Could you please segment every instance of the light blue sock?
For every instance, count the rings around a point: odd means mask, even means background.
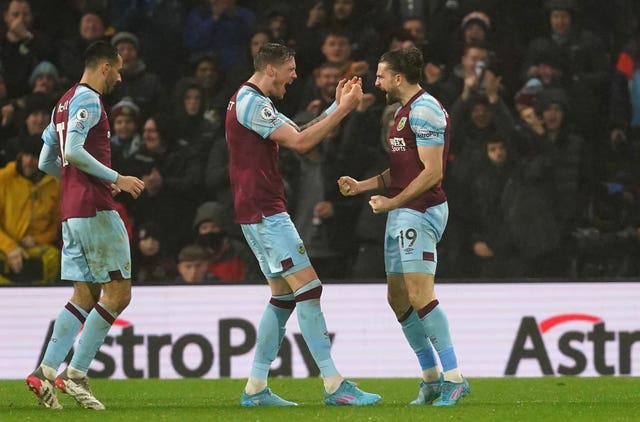
[[[296,304],[293,293],[287,295],[273,296],[271,299],[264,312],[258,328],[256,346],[256,350],[253,361],[250,377],[261,380],[267,380],[270,367],[276,357],[286,330],[285,326]]]
[[[458,367],[457,359],[452,342],[447,318],[445,313],[435,300],[417,312],[427,334],[438,354],[440,361],[445,372]]]
[[[415,353],[420,364],[422,370],[426,370],[437,365],[435,355],[430,341],[425,332],[424,327],[417,314],[412,308],[410,308],[403,316],[400,321],[404,335]]]
[[[319,279],[315,279],[296,291],[295,295],[298,323],[303,336],[313,358],[320,370],[321,376],[325,378],[338,374],[337,370],[330,354],[331,343],[327,330],[326,323],[320,307],[320,298],[322,291],[322,285]]]
[[[106,336],[117,316],[117,313],[110,310],[99,302],[94,307],[89,314],[86,320],[84,328],[80,338],[78,346],[74,354],[69,366],[86,373],[99,348],[103,343]]]
[[[66,357],[72,347],[78,333],[87,317],[88,313],[84,310],[71,302],[68,302],[58,315],[55,321],[53,331],[45,353],[41,363],[57,370]]]

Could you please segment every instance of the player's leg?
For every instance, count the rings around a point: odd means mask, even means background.
[[[100,287],[85,283],[75,283],[73,295],[58,315],[55,321],[53,331],[40,366],[31,374],[27,378],[26,382],[30,389],[36,394],[43,405],[49,408],[62,408],[57,400],[54,387],[56,375],[59,367],[68,354],[72,347],[77,335],[98,298],[100,293]],[[89,276],[79,242],[74,239],[66,221],[62,223],[63,249],[61,264],[62,272],[60,277],[64,280],[85,280]]]
[[[373,405],[382,399],[380,395],[366,392],[360,389],[351,381],[344,379],[336,368],[330,352],[331,344],[324,316],[321,309],[320,301],[323,287],[312,266],[310,266],[289,274],[285,277],[293,290],[295,295],[298,323],[306,343],[315,362],[318,366],[324,383],[324,402],[329,405],[349,405],[360,406]]]
[[[241,396],[241,405],[246,407],[259,406],[295,406],[296,403],[285,400],[274,393],[268,387],[268,376],[270,367],[276,357],[286,330],[286,324],[295,307],[295,302],[293,294],[289,286],[284,279],[273,273],[268,258],[268,253],[266,247],[268,239],[263,239],[266,222],[257,224],[242,225],[242,229],[247,241],[258,261],[262,270],[270,285],[272,296],[264,311],[258,328],[255,352],[250,375]]]
[[[441,391],[441,400],[434,405],[453,405],[462,397],[469,393],[469,387],[467,382],[462,376],[458,363],[453,343],[451,339],[450,330],[446,314],[436,298],[433,286],[434,275],[421,273],[405,274],[405,281],[414,307],[422,325],[438,354],[443,370],[443,381]]]
[[[409,244],[403,243],[405,248],[401,253],[403,264],[404,279],[411,305],[415,310],[426,333],[437,352],[443,371],[443,380],[440,399],[435,405],[453,405],[462,397],[469,393],[469,385],[461,374],[451,336],[447,317],[436,297],[434,286],[437,261],[437,251],[436,246],[441,237],[447,222],[448,212],[447,203],[429,208],[425,214],[420,214],[413,212],[403,212],[399,219],[400,225],[404,230],[405,240],[410,240]]]
[[[102,287],[103,295],[90,311],[74,355],[68,367],[56,380],[56,386],[64,392],[73,396],[80,405],[86,408],[101,410],[105,407],[95,398],[88,385],[87,374],[89,367],[112,325],[131,301],[131,267],[128,237],[123,223],[116,211],[100,211],[95,217],[83,219],[72,219],[70,226],[74,228],[74,235],[81,241],[88,268],[97,285]]]
[[[410,303],[402,274],[387,274],[388,292],[388,301],[402,327],[403,334],[416,355],[422,370],[423,378],[420,383],[418,397],[410,403],[413,404],[427,404],[432,402],[440,396],[441,380],[441,374],[431,343],[426,334],[423,326],[416,313]]]
[[[406,286],[403,272],[405,271],[402,258],[409,252],[407,248],[413,248],[413,253],[422,246],[416,244],[415,228],[421,221],[420,215],[406,214],[399,209],[388,214],[385,234],[385,266],[387,274],[387,296],[388,302],[401,325],[404,335],[417,357],[422,370],[423,378],[420,382],[418,396],[410,404],[426,404],[432,402],[440,396],[441,374],[431,343],[426,334],[423,326],[412,306]]]
[[[283,277],[294,294],[298,323],[302,334],[313,358],[320,370],[325,389],[325,404],[367,405],[379,401],[380,395],[366,393],[357,388],[352,382],[345,380],[336,368],[330,353],[331,345],[324,317],[321,310],[320,301],[322,285],[310,262],[302,241],[288,214],[280,213],[263,219],[263,224],[254,226],[261,228],[258,243],[270,245],[264,249],[267,271],[263,270],[268,279]],[[254,245],[249,241],[250,246],[254,249]]]

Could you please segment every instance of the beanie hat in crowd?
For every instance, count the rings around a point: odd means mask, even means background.
[[[130,32],[123,31],[117,33],[111,40],[111,44],[117,47],[118,44],[122,42],[128,42],[132,44],[137,51],[141,51],[140,50],[139,40],[137,36]]]
[[[464,16],[461,22],[461,27],[464,32],[467,26],[473,23],[476,23],[480,25],[484,28],[485,32],[489,31],[491,25],[491,21],[489,16],[483,12],[479,11],[473,11]]]
[[[225,209],[222,205],[217,202],[213,201],[208,201],[199,206],[196,212],[196,215],[194,219],[193,226],[196,230],[198,226],[204,222],[209,221],[213,222],[222,229],[224,230],[227,228],[226,219],[226,213]]]
[[[514,100],[515,103],[525,106],[535,106],[538,100],[538,96],[543,89],[543,85],[541,81],[537,78],[530,78],[526,83],[515,95]]]
[[[563,10],[569,12],[573,14],[577,11],[578,5],[574,0],[548,0],[545,5],[546,10],[550,12],[556,10]]]
[[[148,221],[140,224],[137,231],[138,240],[142,240],[150,237],[159,241],[163,241],[163,233],[162,229],[159,224],[153,221]]]
[[[125,96],[117,103],[112,107],[110,115],[113,121],[118,117],[122,115],[130,116],[137,121],[140,115],[140,108],[133,101],[131,97]]]
[[[48,75],[52,76],[55,81],[59,83],[59,73],[55,65],[48,61],[42,61],[36,65],[31,74],[29,79],[29,83],[32,87],[34,85],[37,78],[43,75]]]

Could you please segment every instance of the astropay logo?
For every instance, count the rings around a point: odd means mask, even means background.
[[[537,362],[543,375],[581,375],[590,363],[599,375],[630,375],[632,368],[632,351],[635,342],[640,343],[640,331],[618,331],[606,330],[604,319],[593,315],[576,313],[555,315],[538,323],[533,315],[523,317],[516,335],[504,375],[516,375],[520,363],[527,360],[531,360]],[[559,353],[568,359],[572,364],[558,364],[554,369],[548,352],[552,347],[556,347]],[[557,334],[557,344],[550,344],[549,338],[553,334]],[[567,325],[574,327],[585,327],[580,330],[566,330]],[[613,348],[617,352],[606,355]]]
[[[161,334],[139,333],[135,331],[135,325],[130,321],[118,318],[97,353],[88,374],[92,378],[110,378],[120,368],[126,378],[162,378],[169,368],[163,366],[161,355],[170,355],[169,363],[177,374],[183,377],[205,377],[216,365],[220,378],[231,377],[233,373],[233,357],[251,353],[257,343],[257,329],[250,321],[239,318],[222,318],[218,320],[218,334],[214,340],[201,333],[196,332],[179,334],[167,332]],[[320,370],[315,363],[301,333],[293,333],[284,337],[277,355],[278,359],[270,372],[273,376],[293,376],[293,361],[300,356],[309,377],[320,376]],[[55,321],[51,321],[40,354],[38,362],[42,361],[47,345],[52,334]],[[72,349],[64,361],[69,363],[73,353]],[[327,333],[331,342],[336,333]],[[141,349],[144,353],[136,354]]]

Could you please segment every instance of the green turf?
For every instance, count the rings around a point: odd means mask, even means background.
[[[356,380],[363,389],[381,394],[384,398],[378,405],[363,408],[329,407],[322,403],[321,383],[320,379],[272,379],[270,385],[274,391],[285,398],[300,403],[298,408],[240,408],[239,397],[245,380],[213,380],[193,379],[171,380],[90,380],[95,394],[107,407],[105,413],[78,408],[70,397],[59,394],[59,399],[65,410],[54,411],[40,407],[36,399],[22,381],[0,381],[0,421],[19,420],[45,421],[50,420],[151,421],[276,421],[280,422],[311,421],[522,421],[640,421],[640,378],[602,378],[534,378],[470,379],[472,393],[452,408],[438,408],[431,406],[407,406],[417,393],[417,381],[412,379],[362,379]]]

